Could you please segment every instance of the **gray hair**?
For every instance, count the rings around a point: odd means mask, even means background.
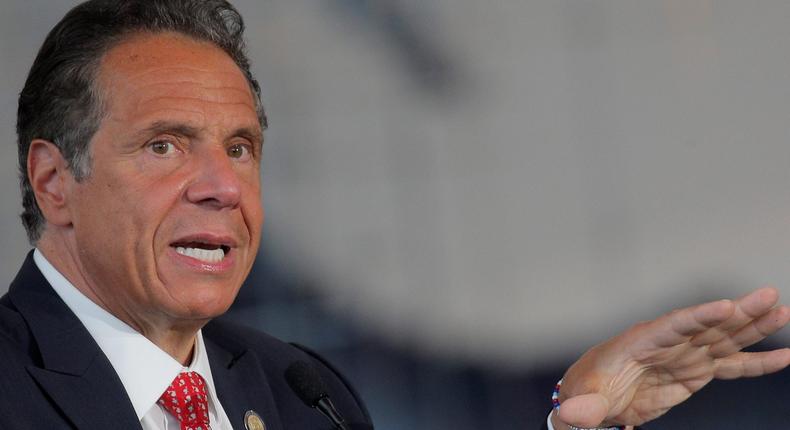
[[[49,32],[34,62],[19,98],[17,122],[19,172],[23,207],[22,219],[30,244],[35,244],[40,237],[46,222],[36,200],[27,172],[27,159],[31,142],[36,139],[48,140],[58,147],[75,179],[79,181],[90,175],[91,166],[89,142],[98,129],[105,112],[102,97],[96,83],[99,65],[104,54],[122,41],[134,34],[143,33],[177,32],[201,41],[209,42],[226,52],[244,73],[254,97],[261,127],[266,128],[267,121],[260,97],[260,87],[250,70],[250,62],[246,55],[243,34],[245,26],[239,12],[225,0],[90,0],[75,7]]]

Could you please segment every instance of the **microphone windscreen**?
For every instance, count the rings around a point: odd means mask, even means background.
[[[295,361],[289,365],[285,372],[285,378],[289,386],[294,392],[304,403],[310,407],[315,407],[321,399],[328,396],[328,389],[320,375],[316,369],[308,363],[304,361]]]

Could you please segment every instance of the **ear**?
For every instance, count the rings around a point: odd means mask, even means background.
[[[68,193],[69,183],[73,178],[58,147],[48,141],[37,139],[31,142],[27,160],[27,173],[39,207],[48,223],[53,225],[66,226],[71,224],[70,215],[68,209]]]

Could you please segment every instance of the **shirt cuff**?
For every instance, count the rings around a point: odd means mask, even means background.
[[[552,423],[551,418],[553,411],[552,409],[549,414],[547,418],[547,429],[550,430],[554,430],[553,424]]]

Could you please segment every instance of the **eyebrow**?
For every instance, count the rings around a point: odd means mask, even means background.
[[[153,135],[161,133],[175,133],[190,138],[194,138],[200,133],[200,128],[192,126],[179,122],[162,120],[154,122],[149,126],[137,133],[138,136],[144,136]],[[262,146],[264,141],[262,132],[256,127],[239,127],[231,133],[231,137],[241,137],[251,141],[259,150]]]
[[[139,136],[144,136],[168,132],[183,135],[192,138],[197,136],[199,132],[198,128],[183,123],[167,121],[156,121],[149,126],[141,130],[136,134]]]

